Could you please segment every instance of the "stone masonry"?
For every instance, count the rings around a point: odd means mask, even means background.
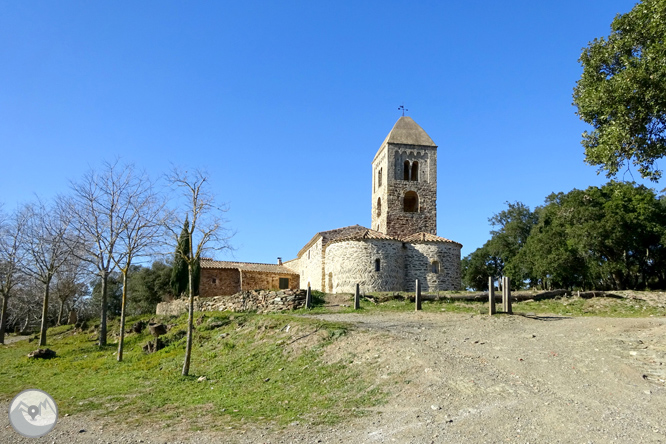
[[[237,312],[256,311],[260,313],[264,313],[298,309],[305,306],[306,290],[294,290],[274,291],[257,290],[253,291],[244,291],[230,296],[194,297],[194,311],[228,311]],[[189,302],[187,298],[157,304],[156,315],[166,315],[177,316],[188,312]]]

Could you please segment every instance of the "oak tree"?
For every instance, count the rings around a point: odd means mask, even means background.
[[[584,70],[574,90],[573,98],[579,117],[594,127],[591,132],[584,132],[582,143],[585,149],[585,162],[599,167],[599,172],[605,171],[608,178],[616,175],[620,170],[633,164],[644,178],[657,181],[662,174],[655,162],[666,154],[666,0],[642,0],[628,13],[616,16],[611,25],[611,34],[606,38],[602,37],[595,39],[585,48],[579,60]]]

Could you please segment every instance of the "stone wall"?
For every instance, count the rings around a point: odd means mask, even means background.
[[[402,291],[404,271],[403,252],[403,242],[392,240],[364,239],[366,240],[335,242],[329,245],[326,249],[325,273],[327,281],[331,281],[332,293],[354,292],[356,283],[360,283],[361,291]],[[375,271],[375,260],[380,259],[380,271]]]
[[[242,286],[241,290],[246,291],[260,289],[280,289],[279,282],[280,278],[285,278],[289,279],[289,283],[288,288],[294,290],[299,290],[299,276],[295,274],[269,273],[263,272],[241,271],[241,282]]]
[[[289,289],[295,290],[300,288],[299,277],[297,274],[282,273],[273,273],[253,271],[241,271],[235,268],[202,268],[200,280],[200,295],[203,297],[209,297],[235,294],[242,290],[269,289],[279,289],[279,278],[289,278]]]
[[[231,295],[241,291],[240,282],[240,274],[238,269],[207,268],[201,269],[199,292],[202,297],[208,297],[220,295]]]
[[[300,273],[300,288],[306,289],[309,281],[312,290],[326,291],[322,286],[322,240],[320,237],[310,248],[303,253],[299,260],[300,270],[293,270]]]
[[[371,212],[371,228],[392,236],[401,237],[420,232],[436,234],[437,156],[436,147],[388,143],[380,148],[373,162],[373,180]],[[405,213],[404,208],[404,196],[407,191],[414,191],[418,194],[419,208],[418,213]],[[418,162],[418,180],[404,180],[404,161],[411,163]],[[382,172],[382,185],[379,187],[377,175],[380,168]],[[381,212],[378,213],[378,199],[381,199]]]
[[[401,237],[420,232],[425,232],[436,235],[436,185],[423,182],[397,181],[389,187],[387,199],[389,209],[386,218],[387,234],[391,236]],[[418,212],[404,212],[404,196],[409,191],[415,191],[418,197]]]
[[[306,290],[287,290],[279,291],[256,290],[252,291],[244,291],[230,296],[194,297],[194,311],[230,311],[235,312],[254,311],[264,313],[298,309],[305,306]],[[177,316],[188,312],[188,299],[184,298],[168,302],[162,302],[157,305],[156,314]]]
[[[405,291],[415,291],[415,280],[419,279],[423,291],[436,291],[457,290],[461,289],[460,248],[459,244],[435,242],[425,242],[421,243],[405,243]],[[437,261],[439,265],[439,273],[433,273],[432,268],[433,261]]]

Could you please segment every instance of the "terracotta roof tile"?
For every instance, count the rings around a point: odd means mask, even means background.
[[[452,240],[448,239],[428,233],[424,232],[420,232],[408,236],[402,237],[401,240],[408,243],[413,242],[441,242],[459,244],[462,248],[462,244],[459,243]]]
[[[349,226],[331,230],[319,232],[315,234],[311,240],[298,252],[297,257],[299,258],[320,238],[322,238],[322,246],[341,237],[345,237],[368,229],[365,227],[358,225]]]
[[[272,273],[298,274],[284,265],[255,263],[240,262],[222,261],[218,261],[207,258],[202,258],[200,263],[202,269],[238,269],[242,271],[248,271]]]
[[[374,239],[389,240],[393,240],[400,241],[401,239],[389,236],[383,233],[374,230],[368,229],[364,229],[363,231],[359,231],[355,233],[351,234],[347,236],[341,236],[328,243],[347,241],[353,240]]]

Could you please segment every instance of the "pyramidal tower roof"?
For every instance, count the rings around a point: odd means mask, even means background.
[[[409,116],[401,116],[398,120],[382,144],[382,146],[387,143],[428,146],[437,146],[424,130]]]

